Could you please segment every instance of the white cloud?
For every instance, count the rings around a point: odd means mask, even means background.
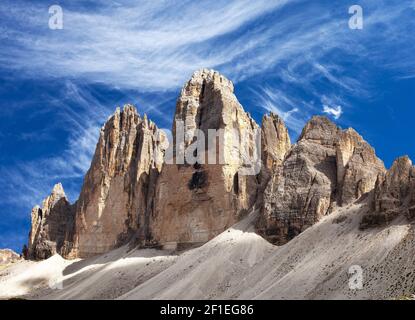
[[[343,112],[341,106],[330,107],[326,105],[323,105],[323,112],[333,116],[335,119],[339,119]]]
[[[382,1],[377,10],[365,11],[365,32],[356,33],[347,28],[348,14],[333,16],[332,11],[318,6],[304,6],[304,10],[293,10],[292,14],[268,21],[264,19],[240,33],[241,28],[259,17],[301,1],[285,1],[251,0],[198,2],[192,1],[171,2],[167,1],[129,1],[123,6],[114,3],[102,4],[94,12],[64,7],[64,30],[47,30],[48,15],[47,7],[30,2],[20,5],[16,2],[3,0],[0,4],[0,15],[7,18],[7,26],[0,22],[0,40],[2,44],[0,67],[7,69],[13,68],[32,78],[51,77],[75,78],[87,82],[99,82],[122,89],[138,88],[143,91],[178,89],[195,69],[206,67],[218,68],[236,83],[259,74],[268,75],[269,70],[276,70],[285,87],[265,86],[255,91],[255,105],[281,115],[290,129],[298,133],[311,115],[319,111],[316,107],[285,90],[287,86],[297,86],[315,97],[322,97],[322,91],[333,91],[329,98],[321,100],[323,111],[338,119],[348,106],[343,94],[361,95],[367,93],[366,77],[357,73],[347,76],[334,59],[327,62],[325,56],[335,50],[349,54],[358,60],[370,57],[371,61],[383,67],[414,71],[412,58],[413,45],[409,33],[399,32],[401,25],[396,21],[405,8],[404,4],[393,8]],[[12,201],[13,195],[20,194],[29,204],[46,195],[56,179],[81,178],[88,167],[96,143],[100,125],[113,110],[114,105],[104,105],[68,80],[65,97],[79,106],[79,111],[60,101],[55,101],[69,134],[64,152],[60,155],[17,165],[14,169],[2,168],[1,189],[8,189]],[[388,65],[381,56],[387,45],[402,48],[397,53],[409,53],[399,59],[392,56]],[[164,101],[151,103],[134,98],[143,106],[162,117],[167,115],[160,108]],[[322,88],[315,84],[325,78],[331,86]],[[376,32],[376,23],[383,23],[381,33]],[[380,36],[371,42],[373,36]]]
[[[272,112],[280,116],[284,121],[288,128],[297,134],[300,133],[306,121],[305,115],[307,114],[306,109],[310,107],[303,101],[290,97],[280,90],[276,88],[265,85],[263,87],[257,90],[251,89],[251,91],[254,95],[257,102],[256,108],[257,106],[269,112]]]
[[[71,201],[78,199],[79,185],[90,166],[91,160],[98,140],[100,129],[107,119],[115,110],[115,106],[101,103],[88,89],[71,81],[66,81],[64,87],[58,92],[44,93],[44,99],[49,102],[47,106],[38,106],[37,112],[58,115],[58,123],[53,124],[65,130],[67,137],[58,143],[54,137],[48,137],[52,133],[46,129],[40,131],[46,138],[37,143],[50,143],[52,147],[56,147],[57,142],[62,151],[51,156],[17,161],[11,166],[0,167],[0,188],[2,192],[0,203],[4,205],[11,204],[28,208],[40,203],[51,191],[54,184],[61,182]],[[158,104],[163,104],[165,100],[155,102],[129,97],[129,101],[122,101],[135,104],[141,115],[149,111],[158,114],[163,112]],[[44,128],[50,130],[54,127],[50,125]],[[37,131],[30,135],[37,137]]]
[[[222,53],[212,54],[211,42],[220,37],[236,30],[241,26],[262,14],[283,6],[287,0],[270,1],[266,0],[252,1],[248,0],[228,1],[205,1],[204,2],[184,1],[174,3],[165,1],[140,1],[122,6],[105,6],[96,12],[73,11],[63,6],[64,18],[64,30],[44,30],[48,17],[44,7],[28,3],[23,7],[11,3],[0,5],[0,11],[18,21],[24,17],[24,22],[29,25],[30,31],[10,28],[0,36],[1,40],[15,43],[7,49],[8,56],[0,59],[0,64],[7,65],[12,59],[15,67],[27,72],[36,72],[38,77],[43,74],[50,76],[75,76],[119,86],[152,90],[176,88],[196,69],[221,65],[234,59],[246,48],[252,47],[256,42],[243,43],[237,50],[222,50]],[[222,43],[221,48],[228,47]]]
[[[48,12],[44,6],[31,3],[23,6],[11,1],[3,1],[0,5],[0,12],[11,19],[6,27],[1,25],[0,39],[6,47],[0,59],[0,66],[18,69],[35,77],[45,76],[82,77],[89,81],[95,81],[125,88],[139,88],[143,90],[161,90],[178,88],[194,70],[204,67],[219,68],[230,78],[236,81],[245,79],[255,74],[265,72],[277,64],[281,65],[287,81],[297,81],[307,84],[309,80],[323,76],[335,85],[349,91],[364,90],[358,76],[352,77],[335,74],[336,65],[327,65],[324,55],[333,50],[340,50],[361,57],[367,56],[371,38],[377,31],[369,29],[380,22],[388,26],[381,32],[388,35],[387,41],[405,43],[406,34],[396,38],[400,26],[393,20],[405,10],[405,4],[393,9],[383,2],[373,10],[367,10],[365,14],[365,37],[360,36],[347,28],[348,14],[336,15],[321,3],[309,6],[293,0],[261,0],[257,1],[243,0],[231,1],[225,0],[198,2],[186,0],[173,2],[163,1],[121,1],[124,5],[113,3],[101,4],[97,10],[91,12],[64,6],[64,30],[47,30]],[[253,26],[238,33],[245,25],[261,16],[293,5],[301,6],[301,11],[296,10],[280,19],[260,20]],[[301,66],[306,64],[314,68],[307,73],[301,72]],[[379,55],[370,52],[372,59],[379,60]],[[290,71],[288,65],[299,66]]]

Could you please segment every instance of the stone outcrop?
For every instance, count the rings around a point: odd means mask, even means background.
[[[264,202],[261,217],[257,225],[258,232],[272,242],[278,244],[283,244],[317,222],[324,216],[329,213],[335,205],[343,205],[359,199],[362,195],[372,190],[375,184],[378,174],[384,171],[383,163],[376,156],[372,148],[352,129],[342,130],[325,117],[313,117],[306,125],[297,143],[288,151],[282,164],[274,170],[264,193]]]
[[[415,169],[409,157],[405,156],[395,160],[391,168],[384,174],[379,174],[375,186],[372,205],[373,212],[365,215],[361,223],[361,228],[365,229],[370,227],[383,226],[387,224],[400,215],[404,215],[409,219],[415,219]]]
[[[292,146],[288,131],[282,119],[276,114],[264,115],[261,129],[236,99],[232,82],[213,70],[204,69],[196,72],[184,86],[177,101],[173,124],[173,141],[167,142],[167,135],[145,116],[141,117],[132,105],[117,110],[102,127],[91,166],[86,175],[78,201],[72,205],[67,200],[61,185],[57,185],[41,207],[32,210],[32,227],[25,256],[34,259],[44,259],[57,252],[67,258],[85,257],[105,252],[127,243],[148,247],[167,247],[181,249],[204,243],[231,226],[250,210],[259,209],[260,213],[256,226],[258,232],[274,244],[284,244],[331,212],[335,206],[345,206],[369,194],[373,197],[373,213],[366,216],[362,226],[391,221],[401,211],[409,217],[415,217],[414,170],[408,158],[399,159],[387,174],[382,161],[378,159],[372,147],[353,129],[342,130],[325,117],[315,116],[307,123],[296,143]]]
[[[31,227],[27,251],[25,254],[28,258],[37,260],[42,259],[46,259],[57,253],[65,255],[69,249],[68,239],[72,238],[74,222],[74,208],[67,199],[61,183],[55,185],[50,195],[42,202],[42,207],[36,206],[32,209],[31,218]]]
[[[0,249],[0,265],[5,265],[7,264],[16,262],[20,260],[21,258],[19,254],[10,249]]]
[[[177,102],[173,128],[173,164],[165,164],[158,181],[151,229],[153,241],[164,246],[185,247],[206,242],[233,224],[252,207],[256,199],[257,183],[255,170],[260,168],[249,167],[243,157],[259,158],[255,136],[259,136],[258,126],[250,116],[245,112],[235,96],[232,82],[213,70],[202,70],[195,73],[183,88]],[[183,158],[183,151],[188,155],[197,157],[196,161],[190,161],[188,156],[182,164],[178,164]],[[209,130],[217,130],[217,136],[209,137]],[[245,170],[253,170],[254,174],[246,174]],[[208,142],[218,142],[212,147]],[[213,161],[209,158],[208,154],[213,154]],[[183,123],[183,129],[179,128],[179,123]],[[203,132],[203,136],[199,136],[197,132]],[[197,150],[191,147],[198,146]]]
[[[261,195],[257,200],[256,207],[263,208],[265,197],[263,196],[266,189],[271,189],[280,181],[283,167],[283,163],[288,152],[291,148],[291,143],[287,128],[283,120],[278,115],[271,113],[268,115],[264,115],[262,119],[261,130],[261,157],[262,163],[261,172],[259,176],[259,192]],[[261,231],[268,229],[270,220],[268,215],[262,214],[257,224],[257,229]]]
[[[314,117],[305,127],[298,141],[288,153],[280,169],[274,173],[265,191],[263,213],[258,226],[258,232],[272,242],[278,244],[282,244],[288,241],[310,226],[317,222],[320,218],[329,212],[331,203],[334,199],[334,194],[336,187],[336,139],[340,130],[325,117]]]
[[[378,174],[382,174],[386,171],[383,162],[377,157],[373,148],[353,129],[350,128],[340,133],[336,152],[337,168],[338,202],[339,205],[347,204],[356,200],[373,189],[377,180]]]
[[[277,115],[273,113],[268,114],[270,115],[265,115],[262,120],[261,131],[261,146],[263,170],[274,171],[275,168],[281,165],[284,160],[285,156],[290,149],[291,145],[289,134],[287,129],[282,119]]]
[[[101,130],[99,139],[90,169],[86,175],[76,210],[76,230],[73,243],[75,244],[69,256],[84,257],[105,252],[122,244],[134,237],[144,241],[146,237],[151,206],[156,180],[161,169],[164,151],[163,146],[166,138],[153,122],[149,121],[145,115],[142,119],[132,105],[126,105],[122,111],[118,108],[114,115],[110,118]]]

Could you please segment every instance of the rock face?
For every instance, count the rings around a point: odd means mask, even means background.
[[[155,204],[151,226],[153,241],[164,246],[183,247],[206,242],[233,224],[254,204],[257,194],[256,167],[247,168],[247,162],[241,160],[245,157],[259,158],[255,137],[259,135],[258,125],[244,110],[233,93],[233,83],[213,70],[202,70],[193,74],[191,79],[183,88],[177,102],[173,128],[173,164],[165,164],[157,184]],[[182,164],[177,164],[183,157],[183,150],[188,156]],[[209,136],[209,130],[216,130],[217,136]],[[196,161],[191,161],[192,156],[197,157]],[[213,147],[209,142],[217,142]],[[246,170],[254,170],[246,175]],[[203,133],[200,137],[197,130]],[[191,147],[197,145],[197,150]]]
[[[305,127],[297,143],[290,150],[281,166],[273,175],[264,193],[264,205],[262,218],[258,226],[258,232],[272,242],[278,244],[285,243],[316,222],[329,211],[331,203],[334,199],[334,193],[336,185],[336,138],[339,133],[339,129],[325,117],[314,117]]]
[[[51,194],[43,201],[42,207],[36,206],[32,209],[31,220],[32,218],[31,229],[29,236],[28,250],[26,254],[28,258],[37,260],[42,259],[46,259],[57,253],[65,255],[69,249],[70,244],[67,240],[72,238],[74,222],[74,208],[67,199],[65,193],[61,184],[56,184],[53,189]]]
[[[257,225],[258,232],[272,242],[278,244],[284,244],[304,230],[317,222],[324,216],[330,212],[335,205],[341,205],[354,201],[373,188],[378,174],[384,171],[383,163],[377,159],[373,150],[354,130],[350,129],[343,131],[325,117],[313,117],[306,125],[297,143],[288,151],[283,162],[274,170],[264,193],[264,200],[262,216]]]
[[[0,265],[4,264],[3,265],[16,262],[21,259],[19,254],[18,254],[12,250],[8,249],[0,249]]]
[[[284,160],[285,156],[291,147],[290,137],[289,136],[288,131],[282,119],[277,115],[271,112],[270,115],[265,115],[262,120],[261,133],[261,146],[263,169],[268,169],[269,172],[274,171],[276,167],[280,166]]]
[[[378,174],[382,174],[386,171],[383,162],[377,157],[373,148],[353,129],[350,128],[340,133],[337,145],[337,166],[338,200],[340,205],[352,202],[373,189],[377,179]]]
[[[362,229],[370,227],[382,226],[387,224],[401,214],[405,215],[409,219],[415,219],[415,168],[412,164],[411,160],[406,156],[396,159],[389,171],[385,174],[379,174],[374,191],[373,200],[373,212],[364,217],[361,224]]]
[[[268,185],[273,185],[279,181],[281,177],[283,160],[284,161],[287,154],[291,147],[291,143],[287,128],[286,127],[283,120],[277,115],[271,112],[269,115],[264,115],[262,119],[261,132],[261,157],[262,163],[261,172],[259,176],[259,194],[263,195]],[[260,229],[267,229],[267,219],[262,215],[257,227]],[[264,204],[264,196],[259,196],[256,204],[260,209]]]
[[[80,197],[72,206],[68,201],[59,183],[41,206],[32,209],[32,224],[26,256],[33,259],[44,259],[57,252],[67,258],[86,257],[105,252],[128,242],[142,246],[167,247],[181,249],[206,242],[235,223],[248,211],[261,209],[256,226],[259,233],[274,244],[284,244],[331,212],[334,207],[348,205],[368,194],[373,195],[373,213],[367,215],[362,223],[363,227],[386,223],[403,211],[409,218],[415,217],[415,170],[408,158],[399,158],[387,173],[381,160],[377,158],[374,149],[353,129],[342,130],[325,117],[315,116],[307,123],[296,144],[291,145],[288,131],[280,117],[272,113],[263,117],[261,130],[235,97],[233,83],[215,71],[203,69],[194,73],[192,77],[184,86],[177,101],[173,125],[173,141],[169,144],[166,135],[144,116],[140,116],[133,106],[127,104],[122,111],[118,109],[102,128],[91,166],[85,177]]]
[[[135,235],[144,240],[148,231],[148,222],[156,180],[162,166],[164,135],[147,117],[141,118],[134,107],[127,104],[122,111],[118,109],[101,130],[99,139],[90,169],[86,175],[76,209],[76,230],[73,242],[74,246],[69,256],[84,257],[105,252],[125,242]]]

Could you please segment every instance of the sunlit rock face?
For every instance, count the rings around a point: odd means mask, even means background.
[[[151,226],[153,242],[168,246],[189,246],[207,241],[233,224],[254,205],[257,195],[257,185],[256,176],[259,172],[259,167],[248,166],[240,161],[244,156],[260,159],[258,146],[255,137],[259,137],[258,125],[244,110],[233,93],[233,83],[213,70],[200,70],[193,75],[183,88],[177,102],[173,128],[174,150],[172,164],[165,164],[157,183],[153,216]],[[205,144],[196,151],[188,147],[196,144],[195,130],[203,131]],[[188,154],[200,156],[195,163],[186,158],[183,164],[178,164],[182,150],[187,150]],[[209,130],[220,130],[216,137],[209,139]],[[178,123],[183,123],[184,129],[179,129]],[[208,145],[211,141],[216,141],[216,146]],[[183,142],[178,145],[177,140],[182,137]],[[213,154],[211,158],[206,154]],[[241,139],[235,139],[235,135]]]
[[[373,148],[353,129],[350,128],[341,132],[337,145],[337,168],[338,190],[338,200],[340,205],[348,204],[354,201],[370,191],[374,188],[378,175],[385,173],[386,170],[382,161],[378,159]]]
[[[407,157],[399,158],[388,172],[372,147],[353,129],[343,130],[325,117],[315,116],[305,126],[297,142],[291,145],[289,133],[281,117],[273,113],[264,116],[260,128],[237,100],[232,82],[216,71],[204,69],[195,72],[179,93],[173,122],[172,141],[168,142],[167,135],[145,116],[141,117],[134,106],[127,105],[115,112],[102,127],[91,166],[85,177],[79,199],[72,206],[68,201],[61,185],[57,185],[41,207],[32,209],[32,225],[25,257],[44,260],[57,252],[67,258],[86,257],[106,252],[123,244],[145,247],[164,247],[182,249],[205,243],[232,225],[248,212],[255,210],[259,213],[255,226],[258,233],[274,244],[284,244],[320,220],[337,206],[345,206],[366,199],[372,206],[362,222],[362,228],[386,224],[402,213],[410,219],[415,218],[414,167]]]
[[[291,147],[291,143],[287,128],[286,127],[284,122],[281,117],[273,113],[268,114],[270,115],[265,115],[262,120],[261,131],[261,148],[262,156],[263,170],[274,171],[276,167],[280,166],[284,160],[285,156]]]
[[[141,118],[134,107],[127,104],[122,111],[118,109],[101,130],[99,139],[90,169],[86,175],[76,209],[76,223],[73,249],[69,256],[83,257],[105,252],[116,247],[134,237],[144,239],[147,232],[150,206],[154,192],[155,182],[162,166],[163,152],[162,144],[165,136],[147,117]]]
[[[404,156],[395,160],[391,168],[384,174],[379,174],[374,191],[373,200],[373,211],[364,217],[361,224],[362,229],[373,227],[383,226],[389,223],[396,218],[401,215],[411,220],[415,218],[415,168],[408,156]]]
[[[272,242],[278,244],[284,244],[331,212],[334,206],[347,204],[356,200],[374,188],[378,173],[384,172],[384,165],[376,156],[373,149],[352,129],[342,130],[325,117],[313,117],[306,125],[297,143],[288,150],[282,163],[272,171],[270,180],[264,192],[264,201],[261,219],[257,226],[258,232]]]
[[[51,194],[43,201],[42,207],[36,206],[32,209],[31,218],[31,227],[27,252],[25,252],[26,258],[37,260],[46,259],[57,253],[65,255],[70,247],[70,241],[73,233],[75,208],[69,202],[66,197],[65,193],[61,184],[56,184],[53,189]]]
[[[3,265],[7,265],[7,264],[16,262],[20,260],[21,258],[19,254],[10,249],[0,249],[0,266]]]

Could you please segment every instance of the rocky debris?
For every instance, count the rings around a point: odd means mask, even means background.
[[[4,265],[16,262],[20,260],[21,258],[19,254],[10,249],[0,249],[0,265]]]
[[[84,257],[108,251],[126,242],[135,236],[142,240],[146,237],[151,204],[154,193],[155,183],[162,166],[164,150],[163,144],[167,138],[145,115],[142,119],[133,105],[125,105],[122,111],[118,108],[115,113],[107,122],[101,130],[99,139],[90,169],[86,175],[76,210],[76,229],[74,239],[74,246],[69,256],[76,257]]]
[[[69,246],[68,239],[72,238],[74,222],[74,208],[67,199],[62,185],[59,183],[54,186],[51,194],[42,202],[42,207],[36,206],[32,209],[31,218],[31,227],[28,246],[25,254],[27,258],[38,260],[42,259],[46,259],[57,253],[64,255]]]
[[[315,116],[307,123],[297,143],[290,149],[281,165],[272,171],[272,175],[264,193],[263,213],[257,225],[258,232],[272,242],[280,245],[285,243],[320,220],[324,216],[330,213],[334,206],[346,204],[354,201],[373,189],[378,174],[384,172],[384,165],[376,156],[373,149],[352,129],[342,130],[325,117]]]
[[[255,157],[258,151],[255,139],[255,131],[258,127],[254,120],[245,112],[235,96],[232,82],[213,70],[205,70],[196,71],[183,88],[177,102],[173,127],[174,149],[173,164],[165,164],[158,180],[151,229],[153,241],[161,245],[181,248],[206,242],[233,224],[254,205],[257,194],[256,174],[246,175],[242,172],[246,167],[246,162],[240,161],[244,156]],[[191,164],[187,156],[183,164],[177,164],[185,151],[190,149],[197,160]],[[209,140],[209,130],[216,130],[217,136]],[[203,131],[204,138],[198,137],[197,130]],[[213,151],[213,163],[209,159],[208,154]],[[209,146],[209,141],[217,141],[216,146]],[[178,143],[182,135],[184,141]],[[184,128],[179,130],[180,122]],[[241,139],[234,139],[235,134]],[[195,150],[190,148],[197,146]]]
[[[376,183],[373,194],[373,212],[370,213],[363,217],[360,228],[365,229],[371,227],[384,226],[400,215],[404,215],[409,219],[415,219],[415,168],[408,156],[404,156],[395,160],[391,168],[384,174],[379,174]]]

